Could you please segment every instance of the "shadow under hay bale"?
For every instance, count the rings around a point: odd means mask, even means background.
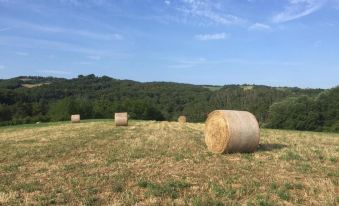
[[[248,152],[252,152],[256,151],[259,143],[260,135],[259,125],[254,115],[248,112],[244,111],[222,110],[216,110],[209,114],[205,124],[205,141],[209,151],[220,154],[223,153]]]
[[[75,114],[77,115],[71,115],[71,122],[74,123],[80,123],[80,114]]]
[[[117,126],[128,126],[128,113],[124,112],[126,113],[115,113],[115,117],[114,118],[116,127]]]
[[[186,123],[187,121],[187,120],[186,116],[179,116],[178,121],[180,123]]]

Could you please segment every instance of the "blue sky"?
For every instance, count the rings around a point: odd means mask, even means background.
[[[220,85],[237,83],[262,84],[276,86],[289,86],[330,88],[339,84],[339,0],[110,0],[0,0],[0,78],[8,78],[20,75],[54,76],[71,78],[81,74],[107,75],[116,78],[143,81],[170,81],[200,84],[209,84]]]

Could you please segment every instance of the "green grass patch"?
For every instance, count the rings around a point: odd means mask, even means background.
[[[121,172],[117,174],[113,177],[112,186],[112,192],[117,193],[121,193],[125,191],[126,187],[126,182],[129,181],[127,180],[133,176],[133,175],[131,171],[127,169],[126,169]]]
[[[253,160],[254,158],[254,154],[250,153],[243,153],[242,155],[241,153],[241,157],[244,159],[249,160]]]
[[[139,187],[147,189],[147,191],[145,194],[146,196],[165,197],[169,197],[173,199],[177,198],[179,195],[179,191],[186,188],[191,187],[189,186],[191,185],[186,182],[182,181],[170,180],[160,184],[156,183],[153,183],[149,181],[141,179],[138,183]]]
[[[222,201],[218,200],[214,200],[213,198],[209,197],[194,197],[192,200],[192,205],[195,206],[225,206],[225,205]]]
[[[339,178],[339,170],[338,170],[334,172],[331,172],[327,173],[327,176],[331,177],[335,177]]]
[[[8,165],[3,168],[5,172],[18,172],[19,170],[19,168],[21,165],[17,163],[13,163],[13,164]]]
[[[299,190],[303,189],[305,187],[300,183],[293,184],[288,182],[287,182],[282,185],[277,184],[276,182],[272,182],[269,187],[271,192],[275,193],[279,198],[283,200],[288,201],[291,199],[291,195],[290,190],[296,189]]]
[[[210,186],[211,191],[218,197],[225,197],[230,199],[234,199],[236,195],[236,190],[234,189],[230,186],[224,187],[224,186],[213,183],[211,183]]]
[[[335,157],[330,157],[329,160],[333,163],[337,163],[337,158]]]
[[[19,183],[16,185],[15,186],[15,190],[22,190],[26,192],[27,192],[31,193],[29,192],[41,191],[42,189],[42,185],[41,183],[37,181],[32,181],[34,182],[25,182]]]
[[[310,172],[312,168],[311,168],[310,164],[309,164],[305,162],[301,162],[297,164],[296,169],[301,172],[304,173]]]
[[[275,205],[271,199],[267,196],[259,195],[257,195],[256,200],[256,204],[254,205],[261,206],[273,206]],[[253,203],[248,204],[250,203],[246,204],[248,205],[252,205]]]
[[[283,154],[283,155],[279,158],[287,161],[292,160],[302,160],[302,157],[295,151],[289,150]]]

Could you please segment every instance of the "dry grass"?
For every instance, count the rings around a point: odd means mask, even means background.
[[[242,87],[244,91],[251,90],[255,87],[253,86],[240,86]]]
[[[49,83],[38,83],[36,84],[22,84],[23,87],[27,88],[31,88],[40,87],[41,86],[51,84]]]
[[[65,123],[30,125],[0,128],[0,205],[44,205],[48,204],[67,205],[217,205],[337,205],[339,200],[338,192],[339,178],[338,168],[339,148],[339,134],[270,130],[262,130],[260,150],[253,154],[216,155],[207,151],[204,141],[203,124],[158,122],[146,121],[138,122],[132,121],[129,127],[115,127],[113,121],[98,121],[77,124]]]

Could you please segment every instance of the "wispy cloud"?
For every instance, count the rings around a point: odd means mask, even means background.
[[[120,58],[124,58],[129,55],[125,53],[120,53],[114,52],[109,49],[103,49],[82,44],[81,45],[77,44],[67,43],[62,41],[48,40],[44,39],[28,38],[8,36],[0,36],[0,45],[18,48],[25,49],[36,49],[49,50],[55,52],[55,51],[68,52],[79,53],[84,54],[87,56],[100,55],[98,56]]]
[[[179,69],[200,68],[200,67],[205,68],[216,68],[220,66],[231,65],[235,65],[254,66],[252,65],[261,66],[302,66],[303,64],[302,62],[298,62],[281,60],[275,60],[257,59],[235,58],[227,58],[229,57],[222,59],[214,59],[198,58],[192,59],[174,60],[176,63],[173,64],[168,66],[168,68]]]
[[[319,10],[327,1],[328,0],[288,0],[288,4],[283,11],[273,16],[272,21],[276,23],[280,23],[289,21],[297,19],[311,14]]]
[[[0,32],[6,31],[11,29],[13,27],[3,27],[5,28],[0,28]]]
[[[72,73],[70,72],[69,72],[62,70],[40,70],[36,72],[46,74],[57,75],[68,75]]]
[[[177,9],[187,15],[194,17],[200,17],[211,22],[224,25],[230,25],[241,24],[245,22],[245,20],[237,16],[231,14],[227,14],[227,12],[220,9],[216,7],[217,4],[208,0],[182,0],[183,4],[184,5],[180,7]]]
[[[74,5],[74,6],[78,6],[82,5],[80,6],[86,5],[84,6],[93,5],[98,5],[105,6],[113,4],[111,0],[58,0],[60,3]]]
[[[78,65],[90,65],[94,63],[91,61],[75,61],[77,62],[73,62],[73,64]]]
[[[255,23],[253,24],[248,28],[249,30],[264,31],[271,30],[271,26],[270,26],[266,24],[259,23]]]
[[[287,61],[281,60],[268,60],[254,59],[236,58],[226,58],[220,62],[224,64],[225,63],[237,64],[237,65],[241,64],[246,65],[252,65],[269,66],[300,66],[304,64],[300,62]]]
[[[333,6],[333,8],[339,10],[339,0],[329,0],[330,2]]]
[[[204,58],[196,58],[198,59],[182,60],[181,60],[174,64],[168,66],[168,68],[179,69],[184,69],[193,68],[199,65],[206,63],[208,61]]]
[[[120,34],[116,33],[108,33],[90,31],[88,30],[74,29],[63,27],[53,26],[49,26],[41,24],[34,23],[13,19],[2,19],[2,21],[12,25],[17,29],[22,29],[20,28],[31,30],[38,32],[49,33],[60,34],[64,34],[70,36],[80,36],[80,37],[96,39],[101,40],[122,40],[123,38],[124,37]],[[7,29],[5,30],[11,29],[10,27],[4,29]],[[1,28],[0,31],[2,31]]]
[[[94,60],[100,60],[103,58],[101,56],[97,55],[92,55],[88,56],[89,59]]]
[[[27,56],[30,55],[26,52],[15,52],[16,55],[21,56]]]
[[[62,3],[67,3],[77,5],[80,3],[78,0],[58,0]]]
[[[214,40],[221,40],[229,38],[230,35],[226,33],[217,33],[215,34],[200,34],[195,36],[196,39],[199,40],[203,41]]]

